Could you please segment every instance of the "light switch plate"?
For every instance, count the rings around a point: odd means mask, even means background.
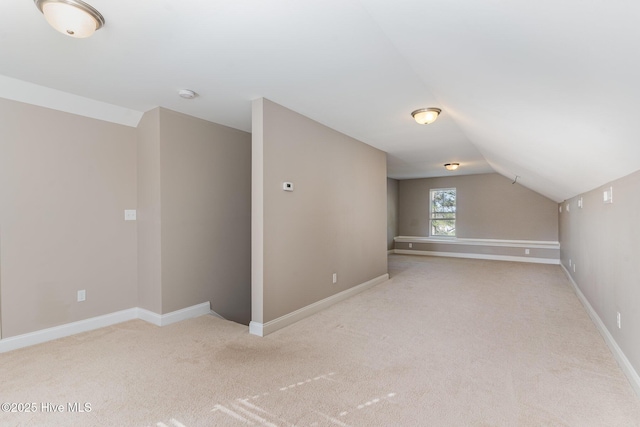
[[[125,221],[135,221],[136,219],[136,210],[125,210],[124,213],[124,217]]]

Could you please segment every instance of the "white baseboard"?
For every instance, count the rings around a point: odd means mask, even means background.
[[[393,254],[394,253],[394,249],[391,249],[387,251],[388,256],[389,254]]]
[[[464,258],[503,261],[509,261],[557,265],[561,264],[559,259],[511,256],[504,255],[482,254],[450,252],[428,251],[398,249],[394,249],[394,254],[417,255],[422,255],[444,257]]]
[[[227,320],[224,317],[212,310],[210,310],[209,314],[220,319],[225,320]]]
[[[265,323],[261,323],[253,321],[250,322],[249,329],[250,334],[260,336],[265,336],[305,318],[322,310],[336,303],[346,299],[352,296],[376,285],[389,280],[389,275],[385,274],[378,277],[314,303],[278,318]]]
[[[210,313],[210,303],[207,302],[162,315],[143,309],[137,307],[87,319],[62,325],[4,339],[0,339],[0,353],[22,348],[89,331],[136,319],[141,319],[158,326],[163,326],[183,320]]]
[[[138,318],[137,308],[133,308],[80,321],[70,323],[29,333],[3,339],[0,340],[0,353],[9,351],[65,337],[83,332],[85,332]]]
[[[256,335],[262,337],[266,335],[264,332],[264,324],[262,323],[257,322],[253,321],[250,321],[249,328],[249,333],[252,335]]]
[[[184,320],[211,313],[210,303],[206,302],[162,315],[150,311],[142,308],[138,308],[138,318],[158,326],[164,326]]]
[[[603,337],[607,345],[617,361],[623,372],[629,381],[636,394],[640,397],[640,377],[622,350],[617,344],[615,340],[578,286],[565,266],[561,264],[562,269],[572,285],[576,294],[583,305],[600,333]]]

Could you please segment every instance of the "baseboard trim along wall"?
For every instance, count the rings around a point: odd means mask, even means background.
[[[395,249],[394,254],[419,255],[430,256],[449,257],[475,259],[522,262],[559,265],[560,261],[556,259],[528,257],[512,256],[503,255],[483,254],[466,253],[446,252],[427,251],[409,250]]]
[[[578,286],[565,266],[561,264],[562,269],[572,285],[575,292],[581,302],[587,311],[590,317],[598,330],[603,337],[607,345],[614,356],[625,375],[629,381],[636,394],[640,397],[640,377],[624,353],[617,344],[615,340]]]
[[[560,264],[560,243],[555,241],[510,240],[463,238],[423,237],[416,236],[396,236],[394,240],[394,253],[452,257],[523,262],[551,264]]]
[[[66,324],[0,340],[0,353],[50,341],[61,338],[109,326],[131,320],[138,319],[144,320],[158,326],[164,326],[184,320],[202,315],[211,313],[210,307],[210,303],[206,302],[162,315],[157,314],[142,308],[133,308],[112,313]]]
[[[251,321],[249,327],[250,334],[262,337],[281,329],[318,312],[336,303],[346,299],[376,285],[389,280],[389,275],[385,274],[378,277],[314,303],[278,318],[265,323]]]
[[[206,302],[162,315],[160,315],[142,308],[138,308],[138,318],[158,326],[164,326],[191,318],[211,313],[210,303]]]

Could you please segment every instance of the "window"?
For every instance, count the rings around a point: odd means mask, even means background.
[[[446,189],[434,189],[430,190],[430,232],[432,236],[449,236],[454,237],[456,234],[456,188],[448,188]]]

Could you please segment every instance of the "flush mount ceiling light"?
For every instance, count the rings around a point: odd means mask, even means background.
[[[80,0],[34,0],[35,4],[44,15],[48,23],[56,30],[66,35],[76,38],[85,38],[90,36],[105,24],[104,18],[96,9]]]
[[[453,171],[459,168],[460,164],[458,163],[446,163],[448,164],[444,164],[444,166],[447,170],[452,171]]]
[[[438,117],[442,110],[438,108],[427,108],[425,109],[419,109],[412,112],[411,114],[417,123],[422,124],[430,124],[434,122]]]

